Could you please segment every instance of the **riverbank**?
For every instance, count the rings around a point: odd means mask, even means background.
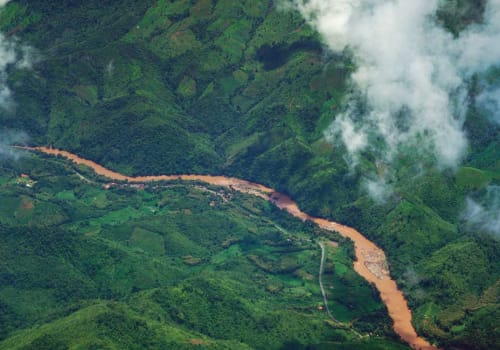
[[[179,180],[190,181],[200,181],[213,185],[226,187],[241,192],[257,196],[271,202],[281,209],[300,219],[313,222],[323,229],[337,232],[343,236],[349,238],[354,242],[356,259],[354,266],[355,271],[369,282],[374,284],[380,294],[382,300],[387,307],[388,312],[394,323],[393,327],[395,332],[414,349],[423,350],[433,350],[438,349],[424,339],[418,336],[411,322],[412,316],[406,300],[403,294],[398,288],[396,282],[391,278],[383,250],[378,247],[353,228],[328,220],[311,216],[301,211],[298,206],[291,198],[265,186],[240,179],[221,176],[199,175],[167,175],[131,177],[110,170],[92,161],[81,158],[67,151],[44,147],[19,147],[31,151],[37,151],[56,156],[62,156],[76,163],[88,166],[97,174],[116,181],[126,181],[136,183]]]

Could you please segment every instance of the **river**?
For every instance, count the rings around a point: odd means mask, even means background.
[[[271,202],[281,209],[300,219],[314,222],[323,229],[337,232],[341,235],[354,241],[356,261],[354,263],[354,270],[366,280],[374,285],[379,292],[382,300],[386,306],[389,314],[393,321],[393,330],[414,349],[423,350],[434,350],[438,349],[423,338],[418,336],[411,322],[412,315],[404,296],[390,275],[384,251],[353,228],[328,220],[311,216],[301,211],[296,203],[289,197],[263,185],[236,178],[220,176],[200,175],[173,175],[143,176],[133,177],[124,175],[106,168],[90,160],[84,159],[67,151],[44,147],[18,147],[28,150],[37,151],[56,156],[61,156],[71,160],[76,163],[88,166],[97,174],[118,181],[126,181],[134,183],[140,183],[156,181],[182,180],[187,181],[198,181],[218,186],[227,187],[237,191],[257,196]]]

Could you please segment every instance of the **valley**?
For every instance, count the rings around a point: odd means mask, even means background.
[[[354,265],[356,272],[369,282],[374,284],[380,293],[383,300],[394,323],[394,331],[413,348],[419,350],[428,350],[437,349],[422,338],[418,337],[411,322],[412,316],[405,297],[391,278],[388,270],[384,252],[378,247],[353,228],[320,218],[313,217],[301,211],[291,198],[264,186],[243,180],[221,176],[197,175],[166,175],[133,177],[120,174],[99,165],[92,161],[84,159],[67,151],[44,147],[23,147],[23,149],[37,151],[56,156],[62,156],[75,163],[88,166],[97,174],[112,180],[125,181],[132,183],[142,183],[146,182],[179,180],[188,181],[198,181],[217,186],[223,186],[241,192],[257,196],[271,202],[279,208],[304,221],[312,221],[324,230],[337,232],[354,242],[356,258]],[[323,266],[323,257],[321,262]]]
[[[449,350],[488,350],[497,348],[500,337],[500,104],[500,51],[494,49],[500,39],[500,3],[495,0],[364,1],[304,0],[0,0],[0,157],[0,350],[133,349],[326,349],[387,350],[434,346]],[[11,146],[48,145],[27,152]],[[322,289],[317,279],[323,260]]]

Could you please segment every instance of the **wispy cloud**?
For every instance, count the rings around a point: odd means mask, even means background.
[[[7,40],[4,35],[0,33],[0,107],[5,108],[9,107],[12,101],[11,98],[11,91],[7,84],[7,80],[8,76],[7,69],[10,66],[15,64],[18,60],[18,56],[15,44],[15,42]]]
[[[18,69],[31,69],[33,64],[36,60],[36,55],[34,50],[30,47],[25,45],[19,44],[17,40],[7,38],[0,32],[0,107],[7,109],[11,107],[13,102],[12,97],[12,93],[7,83],[9,66]]]
[[[500,235],[500,186],[494,185],[486,187],[486,193],[479,199],[473,199],[469,196],[466,200],[466,207],[463,216],[469,226],[474,229],[478,229],[493,234]]]
[[[476,101],[477,101],[480,109],[488,118],[489,120],[498,125],[500,125],[500,84],[496,85],[492,84],[483,84],[481,93],[477,97]]]
[[[435,16],[441,1],[437,0],[418,1],[396,0],[287,0],[287,4],[299,10],[309,23],[319,31],[330,49],[337,52],[346,52],[354,58],[357,69],[351,76],[353,92],[345,101],[345,107],[325,133],[327,139],[344,144],[353,162],[361,152],[369,149],[379,160],[390,164],[404,149],[410,149],[417,154],[431,156],[439,167],[455,167],[463,159],[467,146],[467,139],[463,127],[468,101],[467,82],[474,73],[481,72],[500,62],[500,0],[488,0],[482,23],[470,25],[456,37],[439,24]],[[498,90],[482,96],[479,102],[498,101]]]
[[[14,67],[18,69],[30,69],[33,61],[33,51],[29,46],[21,45],[14,39],[8,39],[0,32],[0,114],[2,110],[9,110],[14,104],[11,91],[7,83],[9,67]],[[10,146],[14,145],[23,145],[28,142],[29,137],[26,132],[4,128],[0,130],[0,161],[7,158],[14,159],[18,159],[22,154],[18,151]],[[0,7],[4,6],[9,0],[0,0]]]
[[[365,190],[375,202],[380,204],[385,203],[392,193],[392,189],[388,183],[386,177],[379,177],[375,179],[366,179],[362,184]]]
[[[29,136],[25,132],[13,130],[6,130],[0,130],[0,161],[7,158],[16,160],[22,156],[22,152],[12,147],[12,145],[26,145],[29,140]]]

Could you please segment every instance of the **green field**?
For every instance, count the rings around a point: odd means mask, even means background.
[[[12,195],[12,200],[3,202],[0,226],[1,249],[0,328],[0,349],[181,348],[189,348],[200,342],[211,348],[235,348],[278,349],[290,346],[298,348],[313,345],[318,348],[334,348],[349,341],[354,346],[376,346],[396,349],[405,347],[387,339],[394,338],[385,308],[374,289],[353,271],[351,258],[346,252],[352,250],[351,243],[334,234],[321,231],[282,212],[263,200],[235,192],[223,194],[195,184],[173,184],[148,185],[144,191],[118,185],[107,190],[100,184],[88,184],[72,174],[63,161],[37,158],[29,155],[1,173],[6,180],[0,187],[2,199]],[[318,307],[322,302],[317,277],[320,260],[319,238],[325,235],[338,240],[342,246],[328,251],[324,282],[336,286],[330,298],[332,310],[343,323],[334,323]],[[32,188],[17,181],[20,173],[27,173],[35,184]],[[13,214],[20,211],[24,202],[25,211],[33,211],[30,222]],[[54,214],[64,218],[54,223]],[[44,214],[34,218],[37,211]]]

